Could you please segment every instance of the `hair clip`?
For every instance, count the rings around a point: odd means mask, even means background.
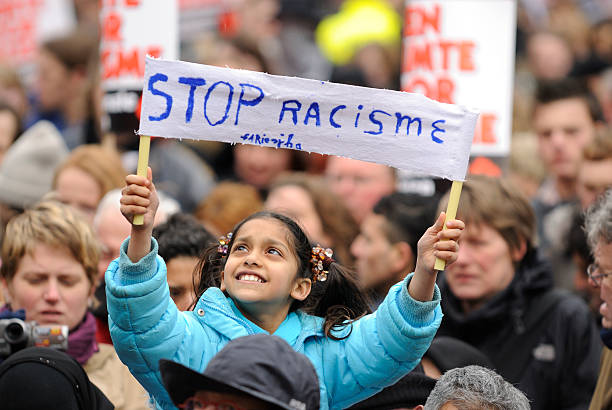
[[[311,269],[313,273],[313,281],[326,281],[330,265],[334,261],[332,257],[333,253],[332,249],[328,248],[324,249],[318,245],[312,248],[312,257],[310,261],[311,265]]]
[[[228,252],[228,245],[231,240],[232,236],[232,232],[229,232],[227,235],[223,236],[222,235],[219,239],[218,253],[222,255],[222,256],[226,256]]]

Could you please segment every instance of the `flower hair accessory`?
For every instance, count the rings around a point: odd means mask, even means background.
[[[229,232],[228,234],[219,238],[219,243],[217,252],[222,256],[226,256],[228,252],[228,245],[232,237],[232,232]]]
[[[333,255],[333,251],[329,248],[324,249],[318,245],[312,248],[311,267],[313,274],[313,281],[326,281],[329,268],[332,262],[334,262]]]

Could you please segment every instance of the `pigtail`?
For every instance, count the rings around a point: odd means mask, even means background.
[[[218,244],[207,248],[203,251],[197,264],[194,269],[193,282],[195,294],[195,304],[199,300],[203,293],[210,287],[220,287],[222,273],[225,262],[226,256],[218,251]]]
[[[314,281],[311,292],[300,308],[306,313],[325,318],[324,325],[325,336],[335,340],[340,340],[350,336],[350,331],[345,337],[338,337],[333,334],[349,325],[355,320],[371,312],[367,297],[359,288],[356,275],[353,271],[335,262],[331,262],[328,268],[326,279]]]

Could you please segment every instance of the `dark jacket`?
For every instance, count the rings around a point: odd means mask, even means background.
[[[532,404],[532,409],[587,409],[596,383],[601,345],[596,326],[585,303],[579,298],[567,292],[553,289],[552,275],[548,266],[536,257],[534,252],[530,252],[522,261],[511,284],[479,309],[468,314],[463,313],[458,299],[451,293],[448,285],[441,280],[442,308],[445,314],[438,335],[452,336],[471,344],[489,357],[498,373],[525,392]]]

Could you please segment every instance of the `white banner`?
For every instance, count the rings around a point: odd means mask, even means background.
[[[516,15],[516,0],[407,0],[405,13],[404,46],[402,69],[402,90],[421,93],[438,101],[472,106],[480,110],[480,118],[475,130],[472,155],[508,156],[510,147],[512,116]]]
[[[455,180],[464,180],[475,126],[478,116],[477,112],[460,106],[436,102],[418,94],[343,85],[320,81],[270,75],[263,73],[157,59],[147,57],[139,134],[152,136],[212,140],[230,143],[241,143],[343,156],[387,165],[419,173]]]

